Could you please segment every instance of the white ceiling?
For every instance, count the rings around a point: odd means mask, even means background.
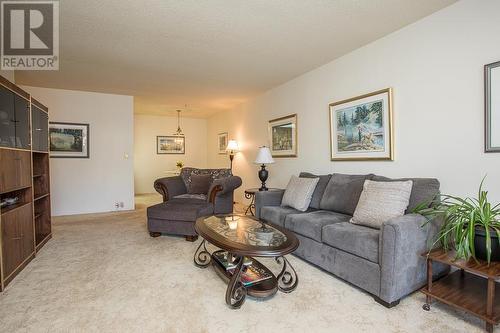
[[[16,71],[17,84],[122,94],[135,95],[135,113],[173,114],[175,109],[188,105],[189,112],[185,116],[203,117],[223,109],[229,109],[242,102],[432,13],[456,1],[453,0],[203,0],[84,0],[60,0],[61,40],[60,71]]]

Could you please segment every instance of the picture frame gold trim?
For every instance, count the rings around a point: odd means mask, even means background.
[[[295,120],[295,150],[293,154],[279,155],[273,154],[272,152],[272,157],[277,158],[286,158],[297,157],[298,155],[298,118],[297,113],[295,113],[285,116],[284,116],[277,118],[272,119],[268,121],[268,133],[269,147],[271,148],[271,152],[273,151],[272,148],[272,134],[270,130],[272,126],[270,125],[274,122],[285,120],[291,118]]]
[[[330,144],[330,160],[333,161],[394,161],[394,133],[393,118],[394,120],[393,111],[393,89],[389,87],[384,89],[343,100],[331,103],[328,105],[329,123],[329,130],[330,134],[329,138]],[[389,131],[389,149],[390,149],[388,157],[344,157],[340,158],[338,157],[333,157],[334,150],[332,136],[333,135],[332,130],[333,126],[332,121],[332,115],[331,108],[334,106],[351,102],[361,99],[377,95],[387,93],[388,95],[388,113],[389,117],[388,121]]]
[[[491,97],[492,93],[491,88],[491,75],[492,69],[500,67],[500,61],[484,65],[484,129],[484,153],[500,153],[500,146],[494,146],[492,142],[492,132],[491,128],[492,108]]]

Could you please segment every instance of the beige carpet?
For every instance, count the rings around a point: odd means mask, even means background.
[[[31,264],[20,274],[0,297],[0,332],[258,332],[483,332],[483,323],[443,305],[434,305],[429,313],[421,309],[425,297],[417,293],[406,298],[395,308],[387,309],[379,305],[367,294],[293,256],[289,258],[299,275],[300,282],[297,290],[290,294],[279,293],[267,302],[248,299],[240,310],[229,310],[224,301],[225,285],[211,268],[201,269],[194,267],[192,260],[197,243],[190,243],[181,238],[171,237],[150,238],[146,230],[144,205],[139,204],[136,211],[107,214],[54,218],[54,237]]]

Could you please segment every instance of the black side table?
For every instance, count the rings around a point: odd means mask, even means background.
[[[248,206],[245,211],[245,216],[246,214],[247,216],[250,211],[251,216],[255,216],[255,192],[259,192],[259,188],[251,188],[245,190],[245,198],[251,200],[249,205]],[[281,189],[275,188],[268,188],[268,192],[271,191],[281,191]]]

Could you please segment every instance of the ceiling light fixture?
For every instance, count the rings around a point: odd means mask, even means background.
[[[178,125],[177,130],[173,135],[181,137],[184,137],[184,135],[180,126],[180,120],[181,110],[176,110],[177,112],[177,119]]]

